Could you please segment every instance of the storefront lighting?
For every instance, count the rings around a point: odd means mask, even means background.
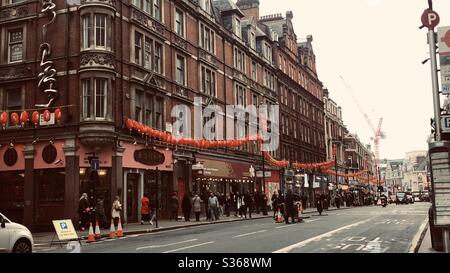
[[[81,174],[79,175],[84,175],[86,171],[86,169],[84,168],[80,168],[79,173]]]
[[[107,172],[108,171],[103,169],[98,171],[99,176],[106,176]]]

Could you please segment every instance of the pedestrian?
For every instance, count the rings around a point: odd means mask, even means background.
[[[237,202],[238,202],[237,206],[239,209],[239,217],[245,216],[243,217],[247,218],[247,213],[246,215],[247,210],[245,202],[245,199],[244,194],[240,194],[239,192]]]
[[[185,220],[186,221],[190,221],[190,214],[192,206],[189,198],[187,193],[185,193],[185,194],[182,201],[182,208]]]
[[[233,207],[235,211],[235,217],[238,217],[240,210],[239,212],[240,207],[238,206],[239,200],[239,194],[238,192],[234,195],[233,200]]]
[[[201,204],[202,200],[201,199],[198,195],[197,193],[196,193],[192,200],[193,206],[194,211],[196,219],[196,222],[199,222],[200,220]]]
[[[210,196],[211,192],[204,192],[202,200],[205,200],[204,204],[205,206],[206,217],[206,221],[209,221],[211,219],[211,215],[210,213],[208,201]]]
[[[108,224],[105,210],[104,203],[104,197],[102,196],[101,195],[98,199],[96,207],[96,217],[99,222],[99,226],[104,228],[105,229],[109,228],[108,227]]]
[[[292,190],[289,189],[286,196],[285,203],[286,210],[285,221],[286,224],[289,224],[289,217],[291,217],[292,221],[292,223],[295,223],[294,215],[295,215],[294,199],[294,195],[292,194]]]
[[[211,191],[210,196],[208,199],[208,205],[210,217],[209,221],[216,221],[217,219],[217,211],[219,204],[217,197],[215,196],[213,192],[212,193]]]
[[[232,200],[229,193],[228,195],[227,193],[225,203],[225,214],[228,218],[230,215],[230,211],[232,204]]]
[[[277,211],[278,209],[280,210],[281,214],[285,216],[285,199],[281,191],[281,190],[278,191],[277,204]]]
[[[255,203],[256,213],[259,214],[260,214],[261,210],[261,205],[262,201],[260,192],[258,190],[255,194],[255,199],[254,197]]]
[[[307,207],[307,203],[308,199],[306,195],[303,193],[302,192],[301,198],[302,206],[305,210]]]
[[[321,195],[317,195],[316,198],[316,208],[319,213],[320,217],[322,215],[323,209],[323,202],[322,197]]]
[[[276,192],[274,192],[271,198],[272,207],[273,213],[273,218],[276,219],[276,216],[278,207],[277,202],[278,196]]]
[[[81,231],[85,231],[85,229],[89,227],[89,216],[90,208],[89,204],[88,197],[87,193],[83,193],[80,198],[79,201],[79,206],[78,210],[79,214],[79,224]]]
[[[341,202],[340,198],[340,194],[338,192],[335,197],[335,204],[338,210],[339,209],[340,209]]]
[[[244,202],[246,207],[248,208],[249,218],[252,218],[252,214],[253,204],[254,200],[253,202],[253,196],[248,192],[247,192],[244,197]]]
[[[152,195],[152,199],[150,201],[151,214],[150,221],[150,225],[153,225],[153,221],[156,219],[157,205],[157,199],[156,195]]]
[[[144,225],[144,222],[147,221],[150,223],[150,200],[147,193],[145,193],[142,198],[141,201],[141,225]]]
[[[261,203],[263,215],[266,216],[268,215],[267,209],[267,205],[268,199],[266,194],[264,194],[262,195],[262,199]]]
[[[119,219],[121,216],[121,214],[122,206],[120,202],[120,198],[119,196],[115,196],[115,199],[112,205],[112,212],[111,214],[114,221],[114,225],[117,230]]]
[[[177,194],[176,192],[173,192],[171,200],[171,204],[172,212],[170,219],[176,219],[174,220],[178,221],[178,215],[179,203],[178,199]]]

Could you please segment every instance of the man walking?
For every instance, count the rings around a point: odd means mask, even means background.
[[[289,224],[289,217],[291,217],[292,221],[292,223],[295,223],[295,219],[294,217],[295,213],[294,200],[294,195],[292,194],[292,190],[289,189],[287,194],[285,202],[286,206],[286,210],[285,221],[286,224]]]
[[[217,219],[217,212],[219,204],[217,197],[215,196],[213,192],[212,193],[211,191],[210,196],[208,199],[208,205],[210,217],[210,221],[216,221]]]

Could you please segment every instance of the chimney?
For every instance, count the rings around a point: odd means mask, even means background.
[[[293,12],[291,11],[287,11],[286,14],[286,18],[290,20],[294,19],[293,18]]]
[[[244,14],[246,18],[250,18],[252,17],[256,19],[257,20],[259,20],[259,4],[260,4],[259,0],[238,0],[236,4],[238,7]]]

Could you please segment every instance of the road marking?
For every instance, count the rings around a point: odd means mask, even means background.
[[[185,247],[172,250],[163,252],[164,253],[170,253],[178,251],[187,249],[196,247],[205,245],[215,243],[215,241],[212,241],[208,242],[195,245]]]
[[[265,232],[268,230],[261,230],[259,231],[254,232],[238,235],[231,238],[237,238],[251,235]]]
[[[190,240],[189,240],[178,242],[162,245],[152,245],[143,247],[139,247],[135,249],[138,250],[139,250],[151,248],[157,248],[170,246],[180,244],[196,241],[199,239],[192,239]]]
[[[309,243],[314,241],[319,240],[325,237],[329,237],[338,232],[342,230],[351,228],[368,222],[372,220],[372,218],[368,219],[351,224],[334,230],[328,232],[314,237],[297,243],[275,251],[272,253],[287,253],[292,250],[303,246]]]
[[[428,217],[426,217],[422,223],[419,229],[414,237],[412,241],[411,246],[409,250],[409,253],[414,253],[415,250],[422,234],[425,228],[428,223]]]

